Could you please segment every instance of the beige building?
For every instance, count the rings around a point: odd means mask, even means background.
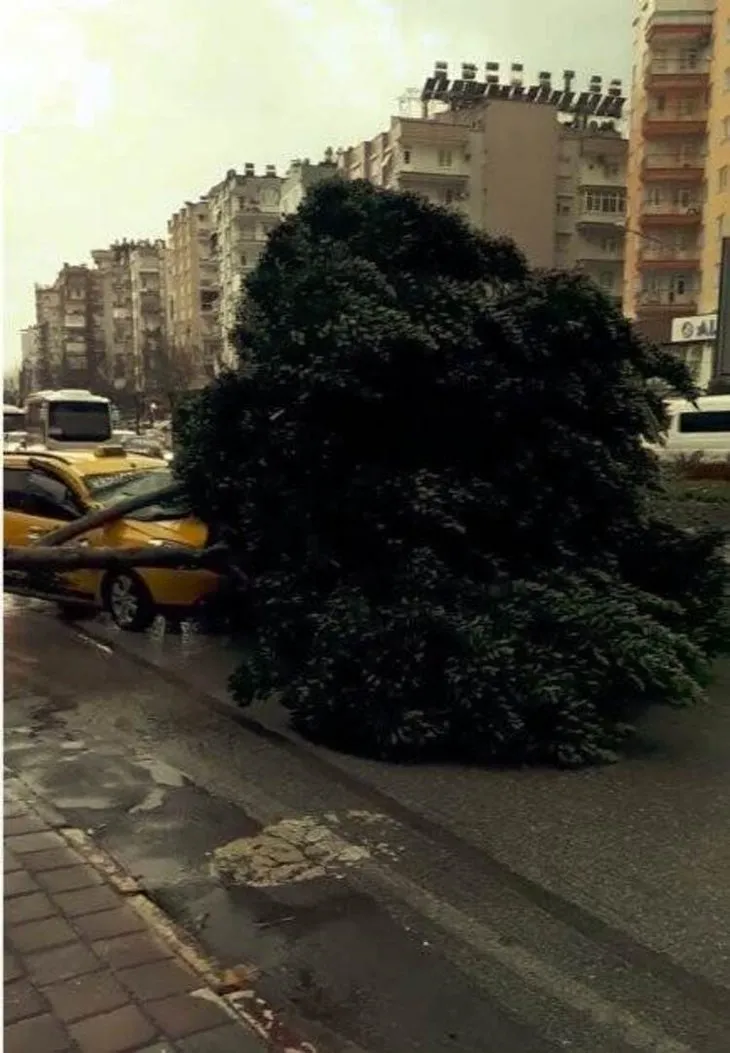
[[[618,127],[621,111],[620,82],[614,81],[605,93],[599,78],[593,78],[586,93],[572,92],[570,71],[565,73],[563,86],[554,89],[548,73],[542,73],[538,84],[528,88],[522,84],[521,67],[514,65],[510,80],[500,80],[496,64],[489,63],[485,80],[479,83],[474,66],[463,64],[460,79],[450,82],[446,65],[439,63],[423,89],[421,116],[393,116],[388,131],[340,153],[338,166],[347,179],[365,178],[381,186],[417,192],[436,204],[456,209],[487,234],[511,237],[535,266],[579,266],[597,280],[609,294],[620,297],[627,144]]]
[[[270,232],[280,222],[282,178],[277,176],[275,166],[266,165],[264,175],[256,175],[254,164],[246,164],[242,174],[232,169],[227,172],[225,179],[211,189],[208,195],[211,219],[211,247],[217,267],[218,285],[218,322],[222,345],[222,361],[231,365],[236,357],[232,336],[245,277],[256,265]]]
[[[281,185],[280,210],[281,216],[289,215],[297,210],[311,188],[321,182],[337,176],[337,165],[333,149],[329,148],[325,151],[324,160],[318,163],[313,163],[308,159],[296,159],[292,161]]]
[[[222,344],[218,319],[218,287],[217,264],[211,245],[212,230],[210,205],[206,197],[196,202],[188,202],[168,220],[164,276],[168,349],[174,369],[190,387],[200,386],[217,372],[220,365]]]

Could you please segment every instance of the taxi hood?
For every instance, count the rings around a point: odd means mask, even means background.
[[[132,519],[125,519],[125,527],[127,534],[138,537],[140,546],[148,544],[153,540],[200,549],[205,548],[208,538],[208,527],[200,520],[190,517],[180,520],[148,521],[136,521]]]

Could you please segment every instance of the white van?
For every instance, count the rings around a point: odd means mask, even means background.
[[[661,458],[670,459],[683,455],[702,454],[704,461],[723,461],[730,456],[730,395],[700,396],[696,406],[683,399],[667,399],[667,407],[671,420],[665,440],[660,446],[654,447]]]

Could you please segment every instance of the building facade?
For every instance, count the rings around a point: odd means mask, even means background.
[[[38,349],[38,388],[42,390],[60,386],[62,366],[62,320],[60,291],[53,285],[45,285],[35,284],[35,306]]]
[[[619,297],[623,254],[625,187],[627,144],[617,125],[621,113],[620,82],[614,80],[606,93],[599,78],[593,77],[587,93],[572,92],[568,70],[561,88],[554,88],[549,73],[541,73],[539,83],[527,89],[522,83],[521,68],[515,63],[511,79],[501,81],[496,63],[488,63],[485,82],[476,80],[476,66],[463,64],[460,79],[449,81],[447,65],[440,62],[424,87],[422,116],[393,117],[388,131],[339,153],[338,166],[347,179],[365,178],[381,186],[416,192],[435,204],[452,208],[489,235],[511,237],[534,267],[577,266],[596,279],[611,296]]]
[[[288,171],[281,184],[280,211],[282,217],[296,212],[310,189],[319,183],[337,176],[338,168],[332,148],[328,148],[325,152],[323,161],[314,164],[308,159],[296,159],[291,162]]]
[[[730,236],[730,0],[716,0],[713,18],[710,67],[710,99],[707,128],[705,172],[705,198],[703,212],[703,225],[704,237],[702,241],[699,311],[701,315],[718,310],[722,239]]]
[[[221,358],[226,365],[235,362],[234,330],[245,277],[256,265],[271,231],[280,222],[282,177],[277,176],[275,167],[267,165],[263,175],[256,175],[254,164],[246,164],[242,174],[232,169],[227,172],[225,179],[212,188],[208,195],[211,219],[211,251],[216,263],[218,283],[218,323],[221,341]]]
[[[175,392],[179,386],[179,379],[172,370],[168,354],[165,317],[165,243],[161,240],[136,242],[129,251],[129,280],[131,299],[132,345],[133,370],[140,390],[149,398],[163,398]]]
[[[211,245],[211,211],[207,197],[195,202],[188,202],[168,220],[164,273],[166,322],[169,354],[173,371],[179,374],[183,387],[199,387],[217,373],[221,363],[221,336],[218,321],[218,302],[219,294],[217,265]]]
[[[52,286],[36,286],[37,371],[36,378],[40,387],[59,387],[103,390],[105,383],[105,353],[103,333],[101,325],[101,293],[97,274],[85,265],[70,265],[65,262]]]
[[[112,394],[126,409],[126,403],[133,405],[141,389],[141,376],[135,366],[133,339],[132,299],[130,257],[134,242],[123,240],[103,249],[95,250],[91,253],[100,290],[100,326],[103,333],[106,367],[106,384],[102,394]]]
[[[722,78],[710,90],[710,74],[713,38],[712,29],[715,0],[654,0],[636,14],[627,211],[626,261],[623,296],[624,311],[648,338],[663,344],[670,343],[674,318],[697,315],[710,260],[720,253],[708,245],[718,237],[715,197],[719,178],[707,179],[710,144],[716,140],[715,163],[721,166],[721,128],[715,136],[716,112],[723,94]],[[715,226],[707,225],[710,214],[714,217]]]
[[[21,362],[18,382],[19,394],[22,400],[30,393],[44,389],[44,378],[41,363],[40,351],[41,343],[40,327],[36,324],[21,330]]]

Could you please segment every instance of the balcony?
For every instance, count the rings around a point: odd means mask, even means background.
[[[623,238],[625,225],[625,215],[623,211],[607,211],[581,207],[577,215],[576,222],[579,227],[598,229],[608,234],[615,234],[618,238]]]
[[[663,245],[643,241],[639,266],[657,270],[697,271],[700,266],[700,253],[697,245],[687,248],[680,248],[670,245]]]
[[[706,134],[708,111],[705,105],[691,113],[682,113],[677,110],[652,111],[644,116],[642,127],[644,138],[648,140],[670,136],[681,136],[685,137]]]
[[[642,166],[643,178],[645,182],[656,182],[695,183],[704,181],[705,161],[704,156],[700,154],[690,157],[683,156],[675,153],[658,153],[645,155]]]
[[[696,93],[707,91],[709,82],[710,62],[705,60],[698,60],[693,66],[684,61],[664,61],[654,58],[647,67],[644,74],[644,85],[648,91],[662,93],[676,91],[686,91]]]
[[[643,315],[650,315],[656,313],[672,313],[680,316],[684,314],[691,316],[697,314],[697,296],[695,292],[675,292],[666,287],[657,291],[641,290],[637,295],[636,303]]]
[[[702,208],[700,203],[696,202],[690,205],[683,205],[670,202],[665,202],[658,204],[644,204],[640,218],[641,226],[657,226],[688,227],[699,226],[702,221]]]

